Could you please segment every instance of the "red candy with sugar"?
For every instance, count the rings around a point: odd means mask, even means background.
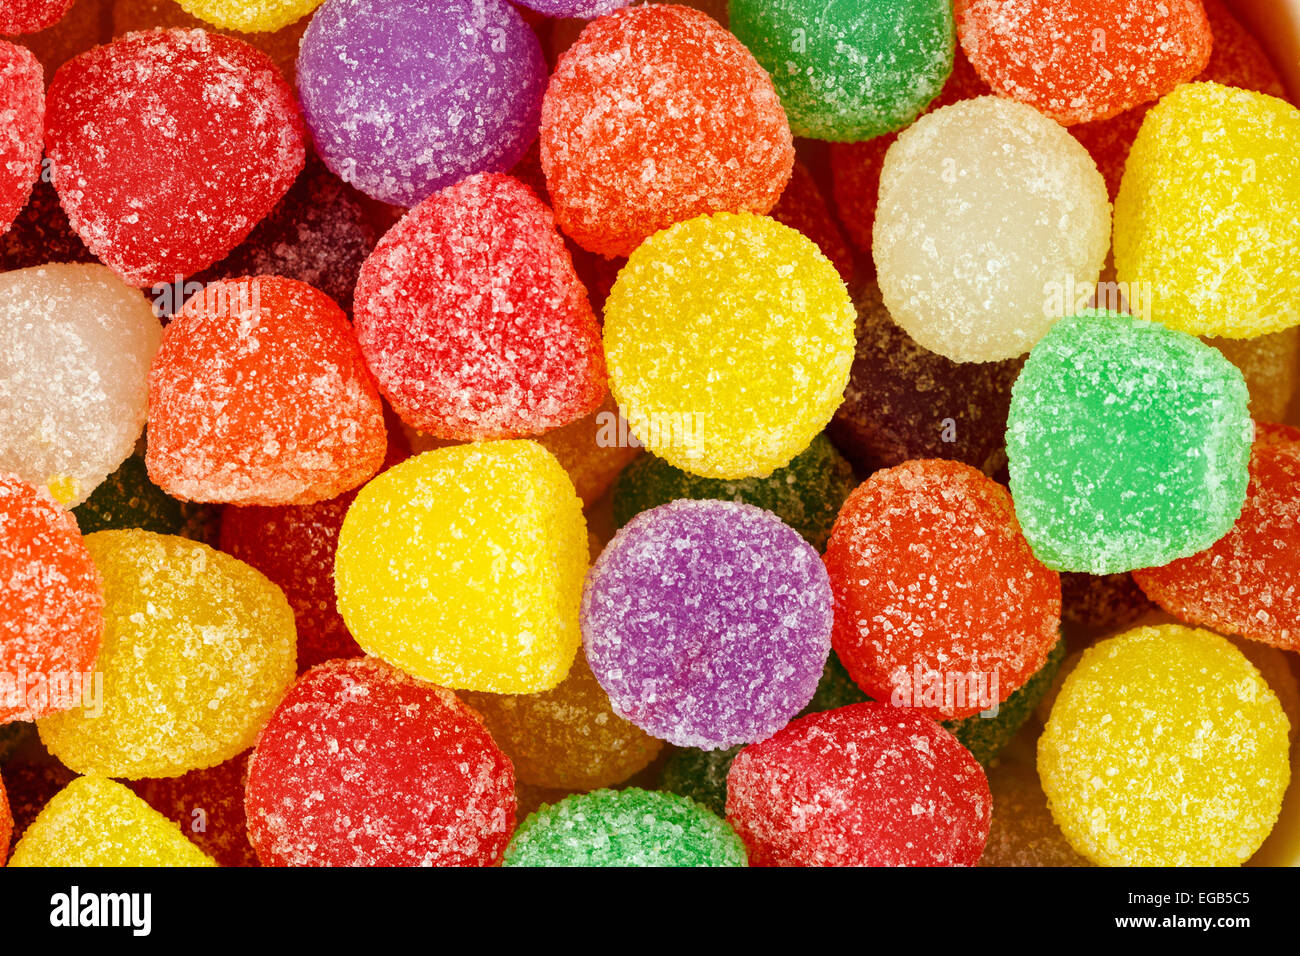
[[[0,777],[0,866],[4,863],[7,858],[14,823],[8,801],[3,779]]]
[[[599,328],[587,296],[548,208],[522,182],[502,174],[478,174],[438,192],[419,204],[383,237],[362,269],[355,295],[356,330],[365,358],[394,410],[408,425],[439,438],[472,440],[534,435],[571,422],[594,410],[605,396],[606,380]]]
[[[222,516],[219,548],[262,572],[284,591],[294,612],[298,635],[297,654],[299,673],[330,659],[358,657],[363,654],[337,610],[333,571],[340,527],[357,492],[352,490],[329,500],[308,505],[272,507],[256,506],[226,508]],[[383,466],[389,467],[409,455],[408,443],[398,423],[392,422],[388,432],[388,452]]]
[[[11,35],[36,32],[54,26],[72,7],[74,0],[5,0],[0,6],[0,34]]]
[[[707,14],[679,5],[651,4],[626,8],[592,21],[559,60],[543,100],[540,137],[541,160],[560,227],[584,248],[610,257],[627,255],[648,236],[679,221],[718,211],[767,213],[776,202],[789,177],[794,158],[793,138],[771,79],[745,47]]]
[[[1161,567],[1134,571],[1133,576],[1145,594],[1176,618],[1226,634],[1239,635],[1293,651],[1300,651],[1300,519],[1300,441],[1287,441],[1284,434],[1257,441],[1252,450],[1249,482],[1243,511],[1230,531],[1206,550]]]
[[[853,679],[871,698],[912,707],[938,720],[969,717],[1005,699],[1041,668],[1058,637],[1061,607],[1060,575],[1044,567],[1034,556],[1017,523],[1008,491],[975,469],[958,461],[915,460],[875,473],[849,496],[835,522],[825,556],[835,599],[833,646]]]
[[[0,724],[16,720],[31,721],[81,702],[61,699],[47,691],[52,679],[91,673],[99,652],[103,627],[101,581],[72,514],[58,505],[52,498],[13,476],[0,474],[0,674],[7,678],[0,685]]]
[[[262,732],[249,765],[246,804],[250,840],[264,864],[315,866],[495,865],[500,860],[515,823],[514,773],[509,760],[490,738],[479,716],[448,690],[416,680],[378,660],[331,661],[308,672],[293,687]]]
[[[956,0],[958,39],[974,67],[997,94],[1024,102],[1064,125],[1109,117],[1142,103],[1153,101],[1202,71],[1209,57],[1213,38],[1200,0],[1166,0],[1160,3],[1135,3],[1130,0]]]
[[[40,173],[45,104],[42,68],[32,53],[23,47],[0,39],[0,233],[6,232],[22,210]]]
[[[151,480],[173,497],[195,501],[272,505],[322,502],[361,484],[375,473],[384,458],[386,437],[382,405],[345,315],[328,296],[297,280],[265,276],[212,283],[190,300],[164,331],[163,341],[150,370],[146,460]]]
[[[131,34],[77,56],[58,70],[47,96],[46,146],[55,186],[72,225],[91,251],[129,284],[143,286],[173,282],[220,259],[246,237],[291,186],[305,159],[304,131],[293,93],[269,58],[243,41],[202,30],[179,29]]]
[[[973,756],[945,728],[916,712],[869,701],[796,719],[770,739],[744,748],[732,764],[727,781],[726,815],[747,846],[751,866],[972,866],[979,860],[990,828],[991,798],[985,775]]]

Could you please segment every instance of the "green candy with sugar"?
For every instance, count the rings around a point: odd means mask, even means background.
[[[726,821],[688,798],[666,793],[630,788],[621,791],[601,790],[570,796],[529,816],[519,828],[505,851],[503,867],[578,867],[745,866],[748,858],[741,840]]]
[[[1207,548],[1233,527],[1244,501],[1253,428],[1247,409],[1248,393],[1241,373],[1217,351],[1191,336],[1133,316],[1090,309],[1058,322],[1033,349],[1013,388],[1007,438],[1011,490],[1020,524],[1036,556],[1051,569],[1104,575],[1165,564]]]

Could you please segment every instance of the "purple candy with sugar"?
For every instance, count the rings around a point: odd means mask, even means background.
[[[816,550],[774,514],[748,504],[710,500],[677,500],[636,515],[611,541],[588,574],[582,601],[582,628],[587,660],[617,714],[651,734],[679,746],[714,749],[762,740],[784,727],[812,698],[830,650],[832,599],[828,575]]]
[[[547,71],[538,37],[506,0],[327,0],[314,15],[302,39],[297,65],[298,90],[304,116],[322,160],[334,173],[373,198],[409,208],[436,191],[480,171],[506,171],[516,164],[537,136]]]
[[[631,0],[516,0],[519,4],[549,17],[558,18],[571,18],[592,19],[610,13],[627,5]]]

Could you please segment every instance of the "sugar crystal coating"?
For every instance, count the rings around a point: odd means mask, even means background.
[[[836,0],[811,5],[800,0],[731,0],[728,6],[731,29],[770,73],[796,136],[847,142],[869,139],[908,125],[937,94],[952,70],[955,43],[952,4],[946,0]]]
[[[1081,296],[1085,305],[1105,261],[1110,231],[1110,206],[1104,181],[1086,150],[1061,127],[1026,105],[995,97],[979,97],[952,104],[924,116],[902,134],[886,153],[874,226],[873,251],[881,291],[890,315],[919,345],[959,362],[1011,359],[1027,351],[1059,317],[1073,313]]]
[[[1277,698],[1248,660],[1225,639],[1203,630],[1167,625],[1136,629],[1091,647],[1064,683],[1038,747],[1038,769],[1053,816],[1075,849],[1096,863],[1106,865],[1203,866],[1240,864],[1250,857],[1273,828],[1289,778],[1288,723]]]
[[[1145,593],[1167,611],[1187,622],[1208,627],[1225,634],[1238,634],[1289,650],[1300,651],[1300,513],[1300,441],[1266,446],[1255,445],[1250,464],[1250,478],[1241,515],[1228,532],[1205,550],[1160,567],[1135,571],[1133,576]]]
[[[303,127],[292,92],[266,55],[239,40],[200,30],[177,29],[129,35],[79,55],[59,69],[48,93],[45,144],[55,187],[74,229],[94,254],[130,284],[143,286],[173,282],[218,260],[240,242],[287,191],[304,163]]]
[[[0,725],[15,721],[31,721],[80,701],[50,693],[50,685],[57,680],[66,685],[73,675],[82,678],[93,670],[101,645],[104,600],[98,571],[78,529],[75,519],[48,497],[12,475],[0,474]]]
[[[57,758],[76,772],[128,778],[172,776],[222,763],[247,749],[294,677],[294,616],[281,591],[254,569],[201,543],[139,530],[102,531],[85,538],[104,586],[104,636],[95,674],[102,675],[102,699],[86,700],[78,707],[38,721],[42,741]]]
[[[794,157],[792,136],[770,78],[738,40],[706,14],[680,5],[649,4],[620,10],[591,23],[560,59],[546,91],[541,120],[541,160],[559,226],[583,248],[609,256],[627,256],[645,238],[675,223],[718,211],[766,213],[774,206],[790,175]]]
[[[327,662],[307,672],[292,688],[259,737],[249,765],[246,806],[250,840],[264,864],[279,866],[338,866],[493,865],[499,861],[515,823],[514,777],[509,759],[495,746],[478,715],[446,689],[416,680],[375,659]]]
[[[478,171],[504,172],[516,163],[535,137],[547,70],[536,35],[505,0],[327,0],[312,18],[303,38],[297,64],[297,83],[304,114],[318,152],[331,170],[372,198],[410,208],[434,192]]]
[[[1196,79],[1284,97],[1286,93],[1281,78],[1257,38],[1239,22],[1222,0],[1201,0],[1213,37],[1209,61]],[[1106,181],[1113,202],[1118,191],[1127,158],[1147,112],[1154,103],[1148,102],[1131,108],[1110,118],[1075,124],[1069,131],[1083,143],[1095,160]]]
[[[1247,391],[1241,375],[1219,352],[1187,335],[1144,320],[1105,311],[1088,311],[1061,322],[1035,347],[1015,384],[1007,436],[1012,491],[1019,520],[1036,555],[1051,568],[1105,575],[1165,563],[1204,549],[1224,535],[1238,517],[1245,496],[1252,427],[1247,410]]]
[[[1146,289],[1151,318],[1189,333],[1248,338],[1300,325],[1300,272],[1294,268],[1300,252],[1300,184],[1300,110],[1280,98],[1212,83],[1191,83],[1174,90],[1147,113],[1127,161],[1115,207],[1114,251],[1117,279],[1124,285]]]
[[[567,678],[554,689],[537,694],[516,695],[464,693],[465,702],[479,712],[494,741],[509,755],[518,780],[531,785],[567,790],[589,790],[621,783],[651,763],[661,749],[661,743],[613,712],[609,699],[580,654]]]
[[[592,19],[610,13],[627,5],[630,0],[518,0],[521,5],[552,18],[573,18]]]
[[[40,173],[45,108],[43,74],[40,64],[29,50],[0,39],[0,233],[7,231],[23,208]]]
[[[545,806],[523,822],[505,853],[504,866],[660,867],[669,866],[746,866],[745,848],[726,821],[686,797],[631,788],[621,791],[603,790],[569,797],[552,806]]]
[[[0,14],[0,34],[8,35],[38,32],[53,26],[67,13],[73,4],[73,0],[7,0]]]
[[[191,299],[169,325],[149,373],[149,420],[147,462],[151,479],[171,495],[188,500],[262,505],[305,504],[328,499],[361,484],[378,469],[384,454],[386,436],[381,402],[345,314],[326,295],[296,280],[267,276],[215,282]]]
[[[1064,125],[1108,117],[1144,102],[1154,100],[1197,75],[1210,57],[1212,42],[1210,27],[1200,0],[1168,0],[1158,3],[1132,3],[1127,0],[956,0],[958,37],[973,65],[998,94],[1026,103]]]
[[[992,474],[1003,459],[1004,435],[1012,385],[1022,366],[1019,359],[977,363],[958,363],[920,346],[892,320],[875,285],[867,284],[857,296],[857,346],[844,399],[827,430],[833,442],[864,472],[914,459],[939,458],[958,460]]]
[[[917,710],[936,719],[969,717],[1005,699],[1042,667],[1057,640],[1061,601],[1059,577],[1036,560],[1021,532],[1007,491],[977,470],[959,463],[932,459],[909,462],[874,474],[849,497],[838,516],[825,557],[835,598],[834,649],[856,682],[872,698]]]
[[[75,779],[46,805],[15,846],[10,867],[146,867],[213,866],[217,863],[187,839],[176,824],[164,817],[120,783],[101,777],[85,776]]]
[[[181,7],[195,16],[218,27],[248,32],[268,32],[278,30],[304,17],[318,7],[323,0],[177,0]]]
[[[744,748],[732,765],[728,778],[727,817],[745,842],[753,866],[975,865],[988,833],[991,804],[988,785],[979,764],[947,731],[921,714],[870,701],[800,718],[769,740]]]
[[[362,269],[356,292],[356,330],[364,355],[383,392],[406,423],[437,437],[465,440],[529,436],[572,422],[595,409],[605,395],[605,372],[596,318],[550,211],[527,187],[509,175],[483,174],[468,178],[425,199],[382,238]]]
[[[789,228],[762,216],[719,213],[682,222],[648,239],[631,255],[605,305],[604,343],[612,392],[635,435],[653,452],[681,469],[704,477],[730,479],[767,476],[805,450],[841,402],[853,355],[853,307],[839,274],[811,241]]]
[[[160,342],[161,328],[146,299],[102,266],[55,264],[0,274],[0,469],[16,474],[35,485],[46,488],[67,506],[79,503],[132,453],[145,421],[147,371]]]
[[[763,739],[780,729],[811,700],[830,649],[831,595],[827,576],[815,550],[773,514],[750,505],[712,500],[678,500],[641,513],[624,526],[595,562],[583,593],[582,627],[587,659],[616,713],[645,730],[676,745],[713,749]]]
[[[339,611],[362,649],[417,677],[453,688],[498,693],[534,693],[551,689],[565,679],[579,646],[578,607],[588,558],[586,524],[572,484],[555,458],[533,441],[501,441],[455,446],[422,453],[382,473],[361,490],[349,509],[339,535],[334,574]]]
[[[820,435],[786,466],[775,471],[769,477],[732,480],[702,478],[681,470],[654,455],[645,455],[628,465],[620,474],[613,490],[613,514],[616,527],[622,527],[637,514],[677,499],[713,499],[746,503],[769,510],[801,534],[814,547],[823,550],[840,506],[857,484],[852,469],[824,435]]]

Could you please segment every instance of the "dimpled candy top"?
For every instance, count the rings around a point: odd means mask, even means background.
[[[1224,535],[1238,518],[1245,497],[1252,428],[1243,377],[1220,353],[1192,337],[1151,322],[1106,311],[1088,311],[1058,323],[1034,349],[1014,387],[1007,437],[1012,492],[1021,525],[1038,558],[1057,570],[1108,574],[1162,564],[1203,550]]]
[[[990,473],[1001,460],[1012,385],[1021,368],[1020,360],[957,363],[919,345],[889,317],[876,284],[867,284],[857,296],[857,346],[845,397],[827,430],[833,441],[864,472],[918,458],[941,458],[958,460]]]
[[[1114,259],[1120,283],[1145,289],[1151,318],[1190,333],[1246,339],[1300,324],[1300,271],[1294,267],[1300,253],[1300,110],[1280,98],[1212,83],[1192,83],[1175,89],[1148,112],[1129,154],[1115,207]]]
[[[493,738],[511,758],[518,780],[535,786],[571,790],[588,790],[620,783],[650,764],[661,750],[661,742],[620,717],[611,709],[611,703],[582,656],[578,655],[567,678],[554,689],[540,693],[515,695],[464,692],[464,701],[480,713]]]
[[[702,478],[681,470],[655,455],[643,455],[624,468],[614,486],[612,503],[615,526],[621,527],[639,513],[677,499],[714,499],[747,503],[769,510],[801,534],[813,547],[823,551],[839,508],[857,483],[852,468],[824,435],[820,435],[785,467],[777,469],[769,477],[726,480]]]
[[[869,139],[908,125],[938,93],[952,69],[954,45],[952,4],[947,0],[825,0],[811,4],[802,0],[730,0],[730,27],[771,74],[796,136],[847,142]]]
[[[1241,516],[1227,533],[1206,550],[1161,567],[1135,571],[1133,576],[1146,594],[1181,620],[1210,627],[1225,634],[1236,634],[1300,652],[1300,494],[1300,441],[1267,445],[1255,444],[1250,464],[1250,479]]]
[[[103,598],[99,575],[72,516],[48,497],[13,476],[0,474],[0,725],[17,720],[29,721],[73,704],[38,691],[53,678],[89,674],[93,669],[101,646]]]
[[[706,477],[730,479],[767,476],[806,449],[840,404],[854,353],[854,310],[842,279],[813,243],[793,230],[761,215],[720,213],[683,222],[649,238],[629,257],[605,305],[604,342],[612,392],[633,433],[653,452],[681,469]]]
[[[416,456],[384,472],[360,491],[343,521],[334,565],[339,611],[362,648],[413,675],[454,688],[499,693],[535,693],[556,687],[567,675],[580,645],[578,609],[588,559],[586,523],[573,485],[553,456],[532,441],[499,441],[442,448]]]
[[[216,261],[236,246],[284,195],[303,166],[305,150],[302,124],[292,92],[267,56],[242,41],[200,30],[177,29],[131,34],[77,56],[58,70],[47,94],[46,145],[55,188],[73,227],[92,252],[130,284],[142,286],[175,281]]]
[[[506,851],[504,865],[543,867],[568,866],[587,867],[733,867],[746,865],[745,848],[727,822],[686,797],[631,788],[622,791],[602,790],[569,797],[552,806],[544,806],[522,823]]]
[[[158,348],[162,330],[146,299],[103,266],[53,264],[0,274],[0,470],[12,472],[34,485],[46,488],[65,505],[79,504],[132,453],[145,422],[148,368]]]
[[[582,283],[548,208],[521,181],[499,173],[474,175],[425,199],[384,236],[361,270],[356,293],[356,329],[364,355],[385,394],[404,421],[423,432],[442,438],[469,440],[533,435],[568,423],[596,409],[607,390],[599,327]]]
[[[837,654],[860,687],[872,698],[918,709],[934,719],[969,717],[1005,699],[1042,667],[1058,636],[1061,600],[1058,575],[1039,564],[1020,531],[1007,490],[968,465],[934,459],[909,462],[874,474],[848,498],[836,522],[825,557],[836,602],[834,641]]]
[[[195,16],[218,27],[246,32],[263,32],[276,31],[302,18],[318,7],[323,0],[177,0],[181,7]]]
[[[985,774],[970,753],[942,727],[916,712],[869,701],[797,719],[769,740],[744,748],[734,761],[728,778],[727,817],[746,843],[753,866],[912,866],[975,865],[988,835],[991,802]]]
[[[1038,746],[1038,769],[1054,817],[1075,849],[1098,864],[1121,866],[1205,866],[1241,864],[1253,854],[1273,826],[1290,777],[1288,723],[1276,696],[1249,661],[1225,639],[1203,630],[1167,625],[1135,629],[1090,648],[1064,683]]]
[[[547,70],[537,37],[506,0],[328,0],[313,17],[303,37],[297,65],[298,91],[315,146],[329,169],[371,197],[410,208],[434,192],[478,171],[504,171],[515,165],[535,138]]]
[[[96,671],[103,678],[102,699],[38,721],[42,742],[63,763],[77,772],[128,778],[172,776],[226,761],[249,747],[294,676],[295,633],[292,612],[281,591],[251,567],[205,545],[177,537],[136,530],[98,532],[85,538],[104,583],[104,637]]]
[[[678,745],[714,749],[762,739],[782,728],[812,697],[830,649],[831,591],[816,550],[771,513],[744,503],[683,499],[643,512],[621,529],[593,566],[583,594],[582,629],[588,661],[617,713],[656,736]]]
[[[1009,359],[1028,351],[1056,319],[1087,303],[1105,260],[1110,230],[1110,206],[1104,181],[1086,150],[1065,130],[1030,107],[988,95],[959,102],[926,115],[901,134],[885,157],[874,229],[873,252],[881,292],[891,317],[922,346],[958,362]]]
[[[477,715],[448,690],[411,678],[378,660],[331,661],[307,672],[290,691],[261,734],[249,765],[246,804],[250,840],[265,866],[489,866],[498,863],[515,824],[514,777],[509,759],[495,745]]]
[[[777,201],[791,173],[795,155],[790,130],[770,78],[738,40],[705,13],[677,5],[650,4],[621,10],[592,22],[559,61],[544,98],[540,139],[542,165],[559,224],[581,247],[609,256],[627,256],[644,238],[676,222],[716,211],[767,213]]]
[[[27,202],[41,169],[41,156],[44,127],[44,85],[42,68],[32,53],[23,47],[0,40],[0,233],[7,231]]]
[[[172,496],[190,500],[269,505],[310,503],[331,498],[364,482],[377,470],[384,457],[386,441],[382,405],[346,316],[328,296],[297,280],[266,276],[212,283],[188,302],[167,328],[149,374],[148,465],[151,479]]]
[[[217,866],[216,862],[187,839],[178,826],[160,814],[120,783],[100,777],[85,776],[76,778],[48,802],[17,843],[9,865],[17,867],[140,867]]]
[[[1197,75],[1210,58],[1212,42],[1210,26],[1200,0],[1163,0],[1157,3],[1122,0],[956,0],[959,39],[974,66],[996,93],[1029,104],[1065,125],[1112,116],[1138,104],[1154,100]]]

